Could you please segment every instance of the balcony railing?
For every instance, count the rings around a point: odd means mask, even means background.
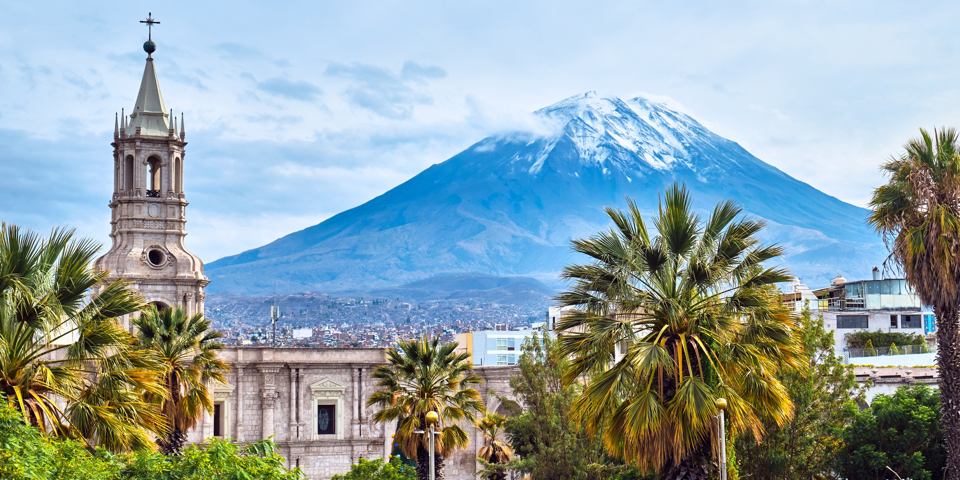
[[[902,355],[928,353],[936,353],[936,350],[926,345],[899,345],[894,348],[889,346],[883,347],[875,347],[871,349],[865,348],[845,348],[843,351],[843,358],[847,361],[852,358],[875,356]]]

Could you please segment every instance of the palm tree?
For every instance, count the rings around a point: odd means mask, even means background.
[[[657,471],[663,480],[710,478],[717,430],[715,399],[723,397],[728,401],[728,425],[732,434],[752,433],[758,440],[763,432],[761,418],[771,418],[781,425],[792,416],[792,404],[785,388],[775,377],[781,367],[801,368],[794,321],[782,306],[772,283],[790,280],[784,270],[763,267],[763,263],[781,255],[780,247],[761,245],[756,238],[764,223],[740,218],[741,208],[729,201],[717,205],[705,222],[694,212],[690,196],[685,187],[674,184],[665,194],[653,223],[657,235],[652,237],[636,204],[628,200],[630,212],[606,209],[616,228],[574,242],[574,250],[590,257],[591,263],[566,267],[561,274],[573,287],[558,297],[562,305],[577,307],[558,324],[561,350],[572,357],[564,381],[586,383],[571,413],[592,435],[601,432],[607,452],[646,471]]]
[[[418,339],[398,341],[398,347],[386,349],[388,365],[378,366],[372,375],[380,388],[369,397],[367,405],[381,407],[372,418],[379,423],[398,421],[395,439],[406,456],[417,460],[417,472],[419,480],[426,480],[429,474],[429,456],[426,435],[414,432],[426,430],[426,414],[431,411],[439,412],[438,434],[435,443],[437,479],[442,479],[444,461],[454,450],[464,448],[469,444],[469,435],[456,423],[464,421],[474,422],[484,409],[480,393],[473,387],[482,383],[482,378],[472,372],[472,364],[467,353],[456,353],[457,342],[441,344],[436,336],[432,340],[424,336]]]
[[[164,454],[176,454],[182,449],[186,439],[186,432],[197,424],[202,418],[204,410],[213,414],[214,406],[208,385],[213,381],[225,383],[225,373],[229,368],[227,364],[218,358],[217,352],[224,346],[215,340],[224,336],[221,332],[210,329],[211,322],[201,312],[189,317],[181,307],[177,306],[158,311],[153,308],[147,310],[132,322],[138,328],[138,337],[141,348],[155,352],[159,357],[162,364],[161,382],[164,387],[164,396],[158,399],[161,405],[161,412],[171,427],[169,433],[158,437],[156,441]]]
[[[960,480],[960,411],[957,406],[960,401],[960,327],[957,320],[960,315],[960,141],[953,127],[931,133],[920,128],[921,136],[906,143],[902,154],[892,158],[880,168],[890,176],[889,183],[876,189],[870,204],[873,211],[868,220],[883,236],[891,254],[891,260],[904,271],[906,280],[924,304],[933,306],[936,320],[938,351],[937,359],[940,376],[940,403],[947,456],[946,479]]]
[[[506,464],[513,458],[513,451],[511,446],[498,440],[500,434],[505,426],[506,418],[496,413],[488,412],[485,417],[476,422],[476,427],[484,434],[485,444],[478,452],[478,459],[486,466],[484,478],[489,478],[493,480],[507,480]]]
[[[0,227],[0,393],[21,412],[26,422],[50,434],[84,438],[90,446],[98,444],[114,452],[149,448],[151,434],[162,434],[166,426],[156,406],[145,400],[143,393],[163,394],[155,378],[158,365],[153,355],[135,350],[135,338],[118,322],[118,317],[138,311],[144,306],[137,292],[126,283],[117,281],[104,286],[98,295],[89,292],[105,280],[107,273],[93,270],[90,263],[100,246],[88,239],[74,240],[72,231],[56,228],[47,239],[4,222]]]

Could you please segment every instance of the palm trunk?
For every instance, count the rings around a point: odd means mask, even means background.
[[[418,452],[417,457],[417,474],[418,480],[430,480],[429,453],[425,448],[421,448]],[[442,457],[438,453],[435,457],[435,468],[436,480],[442,480],[444,477],[444,462]]]
[[[947,457],[946,471],[943,479],[948,480],[960,480],[960,335],[958,323],[960,316],[960,306],[954,302],[935,307],[938,349],[937,360],[940,378],[940,400],[941,420]],[[933,472],[934,477],[938,477],[940,472]]]
[[[167,436],[156,440],[157,445],[160,447],[160,451],[165,455],[179,455],[179,454],[186,442],[188,436],[180,429],[174,427]]]
[[[440,455],[436,455],[435,464],[435,468],[436,480],[444,480],[444,459]]]
[[[659,476],[660,480],[711,480],[715,478],[716,469],[710,451],[710,441],[705,441],[695,450],[691,452],[678,463],[669,462],[662,467]]]
[[[418,449],[417,456],[417,462],[416,466],[417,476],[418,480],[429,480],[429,454],[426,449],[427,448],[422,446]]]

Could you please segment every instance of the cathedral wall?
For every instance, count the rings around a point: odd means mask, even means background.
[[[220,356],[231,366],[226,385],[213,385],[215,401],[221,410],[217,432],[221,437],[232,438],[241,443],[252,443],[272,435],[291,468],[299,466],[311,480],[329,479],[333,474],[344,473],[360,458],[384,458],[390,454],[394,424],[384,426],[373,422],[372,417],[377,408],[366,406],[366,401],[377,388],[371,375],[375,367],[386,363],[383,349],[237,347],[224,349]],[[471,425],[462,425],[470,434],[470,446],[446,460],[446,478],[451,480],[472,479],[480,467],[475,459],[478,448],[483,444],[482,434]],[[501,402],[489,390],[510,398],[509,377],[516,372],[516,367],[480,367],[476,370],[486,381],[479,388],[489,409],[496,411]],[[187,434],[190,442],[199,443],[214,435],[214,417],[206,414],[200,425]],[[334,413],[328,433],[318,434],[320,410]]]

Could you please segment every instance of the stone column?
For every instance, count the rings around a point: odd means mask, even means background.
[[[283,365],[277,364],[266,364],[257,366],[262,375],[263,383],[263,389],[261,395],[262,427],[261,434],[261,439],[266,439],[275,434],[275,416],[276,400],[278,397],[276,390],[276,375],[280,370]]]
[[[208,438],[213,437],[213,416],[203,408],[203,415],[202,422],[200,426],[200,437],[199,441],[202,442]],[[207,386],[211,398],[215,402],[216,397],[214,390],[215,381],[211,380]]]
[[[298,432],[299,394],[298,390],[299,368],[295,365],[289,365],[290,375],[289,413],[290,441],[295,441],[299,439]]]
[[[243,375],[244,365],[238,363],[234,367],[237,377],[236,383],[237,403],[236,428],[232,431],[234,431],[238,442],[243,443],[244,439],[243,419],[245,406],[244,404]]]

